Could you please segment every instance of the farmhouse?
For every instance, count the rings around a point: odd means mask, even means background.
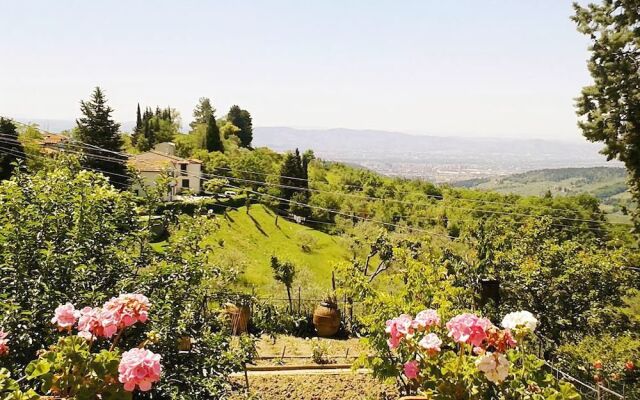
[[[155,185],[158,178],[164,173],[173,178],[170,184],[169,201],[176,195],[187,193],[199,194],[201,190],[202,168],[201,161],[194,159],[185,159],[175,156],[175,143],[166,142],[157,144],[152,150],[131,156],[129,160],[129,165],[133,167],[140,175],[145,186],[150,186]],[[140,184],[134,182],[133,188],[136,193],[142,194],[144,189]]]

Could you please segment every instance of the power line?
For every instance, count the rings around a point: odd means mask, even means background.
[[[307,182],[311,183],[311,179],[282,175],[274,173],[268,173],[220,167],[216,167],[216,169],[229,171],[232,172],[240,172],[264,176],[271,176],[294,180]],[[463,198],[453,197],[454,200],[473,202],[485,204],[490,204],[511,206],[515,205],[513,203],[493,201],[492,200],[476,199]],[[128,153],[119,152],[100,148],[94,145],[87,144],[73,138],[67,137],[72,141],[76,143],[85,145],[106,152],[118,155],[124,157],[128,157]],[[544,205],[531,205],[527,207],[533,208],[558,211],[559,212],[570,213],[573,211],[568,209]],[[425,193],[421,193],[422,196],[439,200],[444,196],[430,195]],[[356,185],[345,184],[342,186],[356,188],[362,190],[366,189],[365,187]],[[595,222],[599,223],[599,221],[580,219],[574,219],[566,217],[564,219],[579,220],[582,222]],[[25,126],[31,127],[33,126],[13,120],[16,123]],[[52,134],[37,127],[33,127],[43,133]],[[630,224],[622,223],[617,223],[609,222],[615,224],[630,226]],[[388,199],[388,201],[393,201],[400,202],[400,200],[392,199]],[[537,217],[537,215],[528,214],[528,216]],[[466,209],[470,210],[474,209]],[[559,218],[563,217],[555,217]]]
[[[271,184],[263,182],[212,174],[202,174],[200,176],[184,172],[182,176],[189,176],[201,179],[202,176],[206,176],[218,178],[228,179],[236,181],[247,182],[261,185],[274,186],[282,188],[289,188],[293,190],[317,192],[363,199],[368,200],[377,200],[384,201],[399,202],[415,206],[422,203],[414,202],[409,202],[400,200],[380,198],[369,196],[361,196],[347,193],[324,191],[316,189],[311,189],[285,185]],[[523,216],[535,218],[541,218],[546,216],[521,213],[479,209],[450,206],[444,206],[449,208],[466,210],[494,214]],[[95,154],[89,154],[72,150],[62,147],[59,151],[67,152],[90,158],[96,158]],[[120,176],[130,178],[130,176],[90,168],[86,168],[99,172],[103,172],[115,176]],[[575,226],[554,222],[549,225],[557,227],[575,228]],[[122,162],[123,160],[99,156],[97,158],[114,162]],[[607,223],[604,221],[573,219],[580,222],[603,223]],[[585,227],[589,230],[602,232],[607,230],[597,227]],[[419,219],[426,219],[434,221],[440,221],[439,217],[429,217],[423,216]],[[514,224],[524,225],[527,222],[514,222]],[[560,219],[570,219],[565,217],[554,217]],[[400,215],[404,218],[408,215]],[[432,205],[428,203],[421,204]],[[0,138],[1,143],[3,138]]]
[[[265,186],[270,186],[294,190],[330,194],[366,200],[375,200],[392,202],[414,206],[419,204],[426,205],[433,205],[431,203],[403,201],[398,199],[384,198],[372,196],[363,196],[350,193],[338,192],[271,183],[214,174],[210,174],[202,173],[201,176],[205,176],[226,179]],[[468,207],[452,206],[445,206],[449,208],[462,210],[503,215],[511,215],[525,217],[539,218],[544,216],[528,213],[521,213],[510,211],[503,211],[480,209]],[[629,224],[578,218],[565,217],[549,215],[549,217],[562,220],[600,224],[606,224],[630,226]],[[122,163],[123,159],[115,159],[110,157],[76,152],[87,157],[109,162],[115,162]],[[116,154],[123,157],[130,157],[123,153],[101,148],[94,145],[89,145],[80,141],[75,141],[82,146],[89,146],[93,149],[110,153]],[[422,194],[427,197],[432,196],[442,201],[442,196],[438,196]],[[61,146],[55,146],[61,150],[74,152]],[[250,171],[244,171],[249,173],[261,175],[269,175]],[[514,204],[496,202],[494,203],[512,206]],[[603,230],[595,227],[589,227],[596,230]],[[281,175],[273,175],[287,178],[289,177]],[[565,209],[557,209],[567,212],[570,211]],[[471,200],[469,199],[461,199],[453,198],[457,200]],[[434,220],[438,218],[423,217]],[[564,225],[567,227],[574,227],[571,225]],[[15,137],[11,139],[15,142]],[[191,175],[197,178],[199,176]]]
[[[333,214],[340,215],[347,217],[367,220],[391,226],[400,226],[402,225],[393,224],[375,220],[369,218],[361,217],[335,210],[293,201],[246,189],[238,186],[228,185],[230,187],[258,194],[262,196],[270,196],[288,202],[289,204],[294,203],[312,208],[324,210]],[[82,168],[113,176],[122,177],[127,179],[131,179],[131,176],[88,167],[84,167]],[[556,223],[553,222],[548,225],[556,227],[575,228],[575,226]],[[606,232],[605,229],[594,227],[585,227],[584,229],[595,231]],[[125,184],[110,180],[110,183],[120,186],[124,189],[129,187]],[[72,151],[65,149],[61,149],[73,154],[77,154],[83,156],[91,156],[84,153]],[[426,219],[438,222],[442,219],[435,217],[424,217],[424,216],[419,219]],[[525,220],[517,222],[513,222],[513,224],[522,225],[526,224]],[[425,230],[417,228],[411,228],[409,229],[425,232],[430,232]],[[186,176],[197,177],[197,175],[191,174],[186,174]],[[0,146],[0,150],[11,150]],[[34,156],[43,159],[47,159],[46,157],[40,156]],[[463,221],[451,218],[449,220],[458,221]],[[402,214],[401,217],[409,217],[406,215]],[[341,195],[343,194],[338,192],[337,195]],[[318,221],[316,223],[322,223],[324,222]],[[543,215],[536,218],[544,217]],[[327,224],[331,224],[329,221]]]

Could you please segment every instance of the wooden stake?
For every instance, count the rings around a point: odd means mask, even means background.
[[[249,392],[250,388],[248,374],[247,370],[246,363],[244,365],[244,369],[245,381],[247,393]]]

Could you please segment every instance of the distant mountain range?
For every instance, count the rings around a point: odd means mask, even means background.
[[[447,137],[408,134],[373,130],[329,129],[299,129],[284,127],[257,127],[254,133],[254,146],[265,146],[281,151],[296,149],[312,149],[322,158],[359,164],[388,175],[414,177],[441,182],[449,182],[467,179],[509,175],[514,173],[547,168],[609,166],[619,166],[618,162],[607,162],[605,157],[599,154],[600,145],[586,142],[580,143],[532,139]]]

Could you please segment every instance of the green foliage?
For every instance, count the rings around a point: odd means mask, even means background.
[[[640,52],[640,32],[637,28],[640,21],[637,0],[605,0],[600,4],[591,4],[585,7],[574,3],[575,14],[573,18],[579,31],[590,38],[592,45],[590,46],[591,56],[588,66],[594,83],[583,88],[576,105],[578,115],[583,117],[578,124],[589,141],[605,143],[602,153],[609,159],[617,158],[624,163],[630,175],[629,184],[635,200],[640,200],[640,132],[638,128],[640,124],[640,71],[638,67],[638,56]],[[636,228],[640,228],[640,215],[638,210],[635,214]]]
[[[123,142],[119,132],[120,125],[113,120],[111,116],[113,109],[106,104],[107,100],[100,88],[96,86],[89,101],[81,101],[81,111],[83,116],[77,120],[78,139],[86,144],[95,146],[107,150],[85,149],[86,156],[82,162],[84,167],[102,172],[120,189],[126,188],[128,184],[128,170],[126,164],[127,159],[109,152],[122,152]]]
[[[273,271],[274,279],[280,282],[285,285],[287,292],[289,303],[290,310],[293,310],[292,300],[291,293],[291,288],[296,275],[296,267],[292,262],[288,261],[283,261],[279,260],[276,256],[272,256],[270,265]]]
[[[55,306],[68,302],[83,304],[104,300],[120,287],[121,280],[132,275],[136,252],[130,251],[136,243],[132,235],[138,228],[133,199],[129,194],[116,191],[101,174],[80,170],[77,165],[65,166],[59,164],[55,169],[41,171],[34,175],[19,174],[0,185],[0,274],[2,281],[0,288],[0,306],[7,310],[0,315],[0,324],[15,337],[14,351],[10,353],[10,364],[21,367],[34,358],[36,350],[53,341],[52,330],[49,322]]]
[[[565,370],[572,371],[579,379],[593,384],[597,382],[620,392],[625,388],[625,394],[631,399],[640,398],[640,338],[635,334],[588,336],[578,342],[562,345],[558,352],[558,365]],[[631,361],[632,368],[628,368]]]
[[[30,389],[24,392],[20,389],[19,384],[15,380],[11,378],[10,372],[5,368],[0,368],[0,399],[5,400],[38,400],[41,398],[34,390]]]
[[[131,140],[132,144],[140,151],[148,151],[158,143],[168,142],[172,141],[179,132],[180,117],[177,111],[168,107],[164,109],[157,107],[154,114],[151,108],[147,108],[141,116],[140,113],[140,108],[138,103],[136,125]]]
[[[253,137],[253,132],[252,119],[250,114],[247,110],[241,109],[239,106],[235,105],[230,108],[226,119],[238,129],[237,135],[240,140],[240,145],[246,148],[250,147]]]
[[[289,308],[279,307],[266,301],[253,302],[252,323],[252,329],[258,334],[267,334],[275,339],[275,335],[279,334],[283,334],[306,338],[314,336],[316,333],[309,310],[300,310],[300,312],[295,308],[292,312]]]
[[[210,99],[205,97],[201,97],[193,112],[193,120],[190,124],[191,129],[196,129],[197,125],[208,124],[210,119],[216,111],[211,104]]]
[[[31,381],[38,382],[39,391],[56,396],[78,400],[90,400],[99,396],[110,399],[131,399],[131,392],[126,392],[118,379],[118,368],[120,360],[120,354],[116,351],[102,350],[97,353],[91,353],[89,341],[79,336],[67,336],[59,339],[58,343],[42,353],[26,367],[26,378]]]
[[[144,273],[129,285],[140,287],[147,293],[154,307],[151,320],[159,338],[154,345],[154,350],[163,356],[164,373],[163,380],[153,389],[156,394],[173,399],[199,399],[224,398],[230,389],[227,379],[228,374],[242,369],[245,362],[253,357],[254,347],[250,338],[243,338],[236,346],[232,345],[228,322],[215,317],[215,304],[210,304],[207,299],[208,294],[222,292],[235,280],[235,271],[221,268],[209,257],[214,247],[206,240],[219,228],[215,217],[205,216],[181,216],[177,225],[173,228],[163,255],[154,260]],[[177,345],[183,337],[191,338],[192,348],[187,352],[181,351]]]
[[[223,144],[220,136],[220,132],[216,122],[215,118],[212,114],[208,120],[207,127],[205,137],[205,142],[207,151],[212,152],[224,152]]]
[[[25,158],[25,153],[23,145],[18,139],[18,133],[15,125],[10,120],[0,117],[0,181],[8,179],[12,176],[17,163],[23,163]]]
[[[285,156],[280,169],[281,198],[290,199],[298,192],[298,199],[303,199],[300,195],[304,196],[304,201],[308,197],[305,191],[301,191],[295,188],[308,188],[308,183],[305,179],[308,177],[307,169],[307,165],[303,165],[303,161],[297,148],[294,153],[287,153]]]

